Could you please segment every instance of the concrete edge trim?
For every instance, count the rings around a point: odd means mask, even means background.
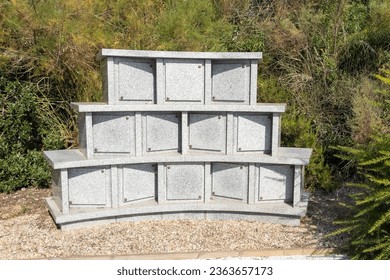
[[[337,248],[292,248],[282,249],[264,248],[266,249],[250,250],[228,251],[212,251],[190,252],[155,253],[149,254],[112,255],[95,255],[83,256],[61,257],[45,258],[39,259],[58,260],[192,260],[197,259],[202,260],[223,258],[230,257],[259,257],[282,256],[307,255],[310,256],[325,256],[337,253]]]

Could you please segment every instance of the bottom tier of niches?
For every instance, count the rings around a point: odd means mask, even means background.
[[[111,222],[117,219],[144,220],[148,217],[152,219],[171,218],[188,218],[193,219],[195,214],[199,218],[234,218],[234,214],[240,219],[258,220],[275,222],[295,225],[299,224],[299,219],[306,210],[306,203],[302,192],[303,176],[303,167],[299,165],[287,165],[244,163],[208,163],[151,163],[74,168],[53,170],[53,197],[47,199],[50,211],[56,222],[60,227],[75,224],[95,223],[102,220]]]

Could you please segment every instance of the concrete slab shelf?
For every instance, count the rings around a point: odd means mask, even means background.
[[[160,51],[138,50],[112,49],[103,49],[98,53],[97,58],[99,60],[105,57],[117,57],[140,58],[172,58],[195,59],[229,59],[227,60],[236,59],[256,59],[258,60],[262,58],[262,52],[194,52],[172,51]]]
[[[293,165],[308,165],[312,150],[304,148],[281,148],[279,152],[278,156],[264,155],[255,155],[251,154],[241,155],[232,155],[228,156],[224,155],[196,154],[190,155],[182,155],[178,153],[173,154],[155,155],[140,157],[135,157],[121,156],[113,157],[111,156],[88,159],[77,149],[67,150],[45,151],[44,154],[45,158],[53,169],[61,169],[83,167],[99,166],[125,164],[151,163],[178,162],[225,162],[248,163],[282,164]]]
[[[109,105],[104,102],[72,102],[70,106],[78,112],[143,112],[147,111],[152,112],[226,112],[267,113],[284,113],[287,105],[283,103],[258,103],[255,105],[200,105],[192,104],[194,105],[182,104],[163,105],[151,104],[135,104],[131,105],[127,104]]]

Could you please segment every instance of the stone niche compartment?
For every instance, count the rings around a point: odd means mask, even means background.
[[[205,114],[191,113],[188,117],[189,129],[189,148],[190,152],[207,152],[226,153],[226,137],[227,119],[226,114]]]
[[[109,168],[105,167],[93,168],[73,168],[68,170],[69,207],[111,207],[111,183],[110,179],[111,173]]]
[[[180,145],[179,142],[180,128],[179,124],[181,123],[181,114],[177,113],[157,114],[159,113],[148,113],[143,115],[144,141],[145,153],[162,152],[173,152],[171,151],[179,152]]]
[[[135,123],[134,113],[96,113],[92,115],[92,126],[93,150],[95,155],[114,155],[116,154],[135,155]]]
[[[163,61],[165,76],[164,74],[165,82],[165,100],[167,103],[172,102],[181,102],[204,103],[204,96],[205,88],[204,83],[205,79],[204,60],[186,59],[188,60],[178,59],[164,59]]]
[[[166,187],[166,201],[181,201],[186,200],[201,201],[203,197],[204,193],[204,164],[199,163],[195,164],[184,163],[182,164],[166,164],[166,179],[165,183]]]
[[[237,136],[237,140],[235,143],[235,151],[239,153],[242,152],[252,152],[271,153],[272,145],[272,114],[249,114],[247,115],[235,115],[235,132]]]
[[[146,104],[155,102],[156,79],[155,64],[155,60],[135,58],[114,58],[114,71],[108,73],[112,75],[111,80],[113,80],[113,89],[115,98],[113,103],[116,104],[137,103]]]
[[[217,102],[239,102],[242,104],[249,104],[250,88],[250,79],[251,73],[250,66],[251,68],[250,60],[229,61],[223,60],[217,60],[212,62],[212,101]]]
[[[119,181],[118,183],[120,192],[119,193],[119,204],[122,205],[130,203],[143,201],[148,200],[156,200],[157,178],[156,174],[157,172],[157,164],[135,164],[133,165],[124,165],[119,168]]]
[[[257,201],[280,201],[289,203],[293,201],[294,174],[294,166],[282,165],[256,165],[259,169],[259,176]]]
[[[247,164],[218,163],[213,163],[211,169],[212,167],[212,195],[213,199],[229,199],[247,202],[248,196],[248,168]]]

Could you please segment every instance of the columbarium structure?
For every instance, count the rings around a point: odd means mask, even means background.
[[[71,103],[79,117],[79,149],[69,150],[45,151],[45,156],[52,168],[52,196],[46,200],[50,212],[56,224],[62,228],[117,221],[130,221],[172,219],[241,219],[298,225],[307,208],[307,197],[303,190],[304,166],[308,164],[312,149],[280,147],[280,119],[286,104],[270,104],[256,103],[258,63],[262,53],[227,53],[142,51],[103,49],[98,55],[102,66],[104,103]]]

